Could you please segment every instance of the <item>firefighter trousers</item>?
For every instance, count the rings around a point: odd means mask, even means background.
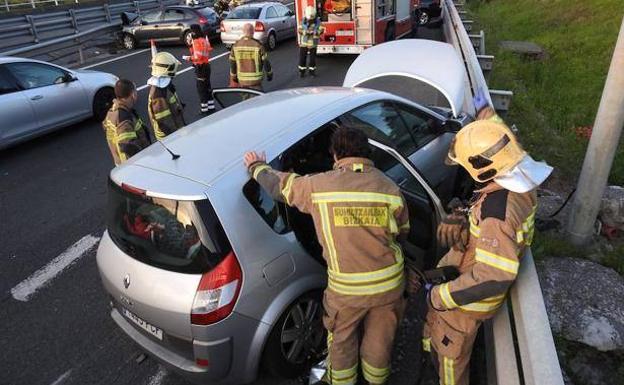
[[[299,63],[298,67],[300,72],[305,72],[306,69],[310,71],[310,73],[314,73],[316,69],[316,56],[317,48],[300,47],[299,54]]]
[[[328,332],[328,378],[330,383],[334,385],[355,385],[357,381],[358,367],[361,363],[361,369],[364,379],[370,384],[382,384],[386,382],[389,376],[391,355],[395,334],[400,321],[404,301],[400,299],[386,305],[371,307],[346,307],[335,303],[326,295],[323,302],[325,312],[323,322]]]
[[[211,113],[215,111],[215,106],[212,94],[211,78],[211,72],[210,63],[195,65],[195,69],[197,81],[197,89],[199,97],[200,103],[200,109],[202,113]]]
[[[423,332],[423,350],[431,352],[433,363],[439,373],[440,385],[469,385],[469,366],[472,349],[481,321],[466,313],[456,310],[441,312],[430,309],[428,313]]]

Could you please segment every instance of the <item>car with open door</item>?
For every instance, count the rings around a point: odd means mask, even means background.
[[[107,226],[97,252],[97,264],[104,287],[110,299],[111,317],[122,330],[144,350],[171,369],[198,383],[231,384],[253,382],[261,365],[274,375],[296,377],[324,352],[321,295],[326,285],[326,267],[311,218],[271,198],[248,174],[241,160],[246,149],[266,150],[267,160],[275,169],[306,174],[331,170],[333,160],[328,150],[331,133],[341,124],[352,124],[368,133],[374,164],[402,188],[410,213],[409,256],[423,259],[425,267],[433,266],[444,251],[437,246],[434,233],[447,202],[454,196],[467,197],[473,185],[457,167],[445,165],[442,156],[456,131],[463,125],[463,115],[451,112],[455,101],[446,101],[452,107],[430,108],[389,92],[355,87],[320,87],[284,90],[268,93],[245,89],[216,90],[215,98],[224,108],[210,116],[193,123],[139,153],[110,172]]]

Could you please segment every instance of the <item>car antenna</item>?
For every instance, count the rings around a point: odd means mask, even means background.
[[[180,155],[173,153],[161,140],[157,140],[167,151],[172,157],[172,160],[176,160],[176,159],[180,158]]]

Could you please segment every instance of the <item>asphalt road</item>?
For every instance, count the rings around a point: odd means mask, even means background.
[[[110,319],[108,301],[102,288],[95,261],[95,246],[27,298],[15,294],[15,288],[26,280],[31,284],[50,272],[49,267],[57,257],[61,259],[72,253],[71,246],[86,236],[100,237],[104,229],[107,176],[113,165],[101,125],[93,121],[87,121],[31,141],[0,153],[0,364],[0,384],[54,384],[188,384],[184,379],[167,371],[149,358],[138,363],[141,352]],[[265,91],[303,86],[324,85],[340,85],[354,56],[331,56],[318,59],[318,77],[300,79],[296,68],[297,50],[295,41],[283,42],[270,56],[275,75],[273,82],[265,83]],[[396,384],[415,384],[413,372],[418,367],[417,338],[418,323],[413,316],[403,327],[395,359],[397,367],[412,368],[395,371]],[[143,85],[149,77],[150,52],[146,51],[97,66],[91,69],[109,72]],[[201,118],[192,70],[179,75],[175,81],[181,99],[187,104],[186,119],[191,122]],[[228,86],[228,56],[216,57],[226,52],[223,46],[217,46],[212,55],[212,83],[215,88]],[[139,91],[138,112],[146,118],[147,90]],[[295,383],[269,377],[261,372],[257,384],[280,384]],[[158,47],[180,57],[187,52],[184,47]]]

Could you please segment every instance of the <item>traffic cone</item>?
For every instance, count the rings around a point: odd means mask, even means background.
[[[154,39],[150,39],[150,44],[152,60],[156,55],[157,53],[157,51],[156,45]]]

